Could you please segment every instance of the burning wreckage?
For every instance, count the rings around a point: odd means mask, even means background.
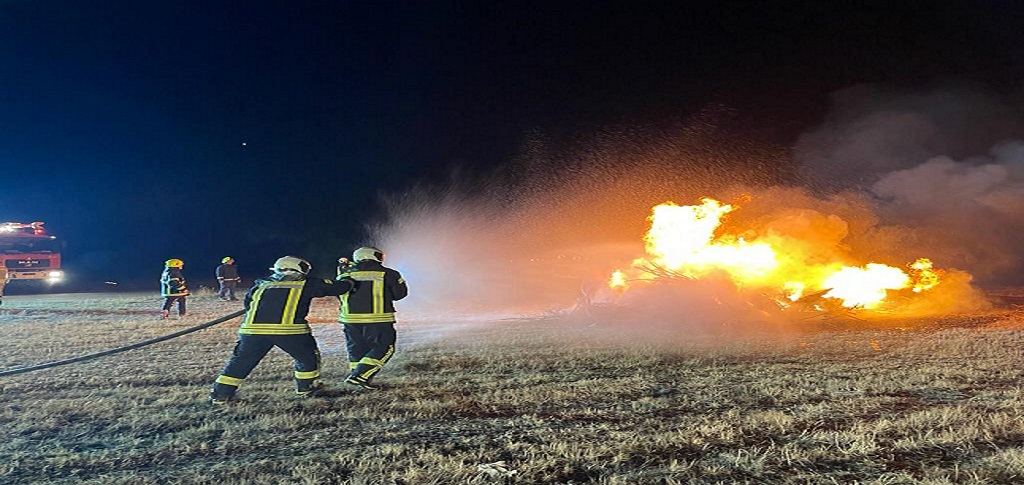
[[[644,238],[646,255],[634,260],[628,267],[613,271],[604,290],[610,292],[614,301],[623,302],[633,292],[651,291],[655,287],[675,287],[681,291],[700,293],[714,304],[725,306],[743,305],[762,315],[803,319],[816,317],[867,318],[927,317],[981,309],[988,305],[981,293],[970,285],[971,275],[961,270],[935,268],[930,258],[922,257],[906,263],[902,268],[881,263],[859,261],[839,244],[845,233],[845,223],[833,217],[829,222],[843,227],[832,245],[809,241],[789,231],[771,227],[734,234],[720,231],[725,216],[737,207],[711,198],[702,198],[699,205],[682,206],[669,202],[654,207],[649,217],[650,227]]]

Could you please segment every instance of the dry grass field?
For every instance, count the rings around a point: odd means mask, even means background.
[[[332,390],[327,396],[302,400],[291,393],[290,359],[275,350],[241,388],[242,403],[225,409],[206,403],[208,387],[231,351],[236,323],[231,322],[147,347],[89,361],[0,378],[0,483],[207,484],[488,484],[621,484],[1024,483],[1024,312],[1005,304],[989,312],[921,322],[863,322],[858,320],[812,319],[784,328],[696,328],[680,326],[645,327],[597,309],[590,316],[549,314],[503,319],[407,316],[399,326],[399,352],[377,379],[388,388],[373,393],[343,388],[344,345],[331,301],[321,300],[311,313],[325,359],[325,377]],[[78,356],[152,338],[208,321],[239,308],[206,295],[192,297],[187,318],[158,321],[159,297],[142,294],[9,296],[0,312],[0,370]]]

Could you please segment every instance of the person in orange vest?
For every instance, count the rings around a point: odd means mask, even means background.
[[[164,303],[162,309],[161,318],[165,319],[169,317],[170,311],[173,305],[177,303],[178,316],[186,316],[186,298],[189,294],[185,278],[182,273],[184,262],[179,259],[173,258],[165,261],[165,268],[161,277],[161,296],[164,297]]]

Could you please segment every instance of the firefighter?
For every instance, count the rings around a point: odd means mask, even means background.
[[[340,257],[338,260],[337,270],[337,274],[340,275],[349,271],[353,267],[354,263],[352,263],[350,259],[346,257]]]
[[[235,265],[235,260],[231,257],[225,257],[221,260],[221,264],[216,268],[215,273],[219,284],[218,297],[224,301],[237,301],[235,294],[235,290],[241,279],[238,275],[238,271]]]
[[[0,261],[0,305],[2,305],[4,292],[4,288],[6,284],[9,277],[9,271],[7,267]]]
[[[185,278],[182,273],[184,262],[179,259],[170,259],[165,262],[165,268],[161,277],[161,295],[164,299],[161,318],[165,319],[169,317],[171,307],[176,303],[179,316],[186,316],[186,298],[189,294],[187,287]]]
[[[344,382],[363,389],[374,390],[380,388],[372,382],[373,377],[392,356],[395,350],[396,333],[394,301],[407,297],[408,289],[404,279],[399,272],[383,266],[384,253],[375,247],[362,247],[354,251],[352,259],[354,263],[338,275],[338,279],[351,278],[354,282],[353,290],[340,297],[339,322],[343,324],[347,347],[350,373]]]
[[[213,385],[209,400],[216,405],[232,402],[239,386],[267,353],[276,345],[294,359],[294,375],[297,396],[314,397],[322,388],[320,381],[320,352],[306,320],[312,298],[343,295],[353,287],[353,281],[345,277],[338,280],[307,278],[312,265],[307,261],[296,256],[284,256],[276,261],[268,278],[256,280],[244,298],[245,313],[239,331],[239,337],[231,356]]]

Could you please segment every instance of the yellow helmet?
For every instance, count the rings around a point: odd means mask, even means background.
[[[234,259],[231,257],[230,256],[222,258],[221,262],[225,264],[229,264],[234,262]]]
[[[170,268],[182,268],[184,264],[182,260],[174,258],[170,259],[165,262],[165,267]]]

